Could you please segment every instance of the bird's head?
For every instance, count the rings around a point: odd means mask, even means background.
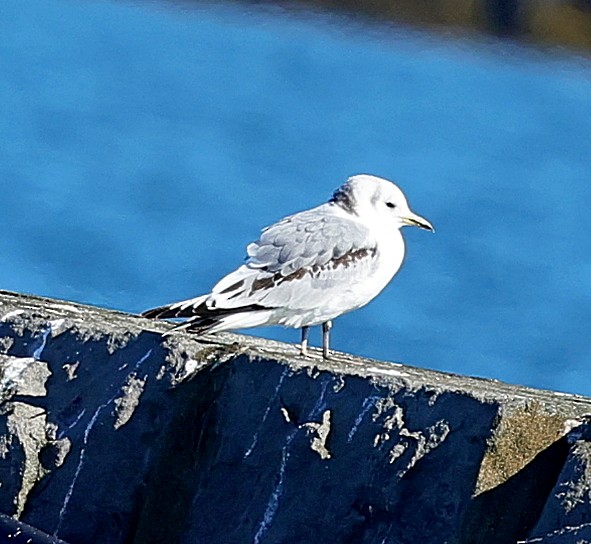
[[[427,220],[411,211],[404,194],[395,184],[387,180],[373,175],[362,174],[350,177],[345,184],[336,190],[331,200],[334,204],[339,205],[348,212],[368,221],[389,225],[399,229],[404,226],[416,226],[434,232],[432,224]]]

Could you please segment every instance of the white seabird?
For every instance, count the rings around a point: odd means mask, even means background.
[[[277,324],[301,329],[301,354],[307,356],[309,326],[322,325],[324,358],[329,358],[329,336],[333,319],[365,305],[378,295],[400,269],[405,253],[405,245],[400,229],[406,225],[416,226],[433,232],[434,228],[426,219],[412,212],[402,191],[390,181],[371,175],[355,175],[335,191],[330,201],[315,208],[289,216],[263,230],[259,239],[247,246],[247,262],[220,280],[208,294],[145,311],[142,315],[149,318],[189,318],[172,329],[200,333],[215,332]]]

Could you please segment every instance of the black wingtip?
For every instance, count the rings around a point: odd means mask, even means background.
[[[142,317],[151,319],[154,318],[164,318],[169,310],[170,312],[170,306],[163,306],[149,309],[145,311],[140,314]]]

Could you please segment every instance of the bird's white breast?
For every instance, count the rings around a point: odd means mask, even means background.
[[[376,261],[371,273],[361,282],[356,287],[351,286],[351,290],[354,294],[350,298],[356,298],[356,304],[352,309],[358,308],[368,303],[380,293],[392,279],[394,275],[398,272],[402,264],[404,258],[405,248],[404,241],[400,231],[396,229],[392,232],[388,232],[378,238]]]
[[[314,326],[336,318],[343,314],[359,308],[367,304],[381,292],[400,268],[404,257],[405,248],[403,239],[399,230],[395,229],[377,240],[377,249],[374,260],[371,266],[367,268],[367,273],[362,276],[352,275],[351,281],[344,278],[340,283],[321,290],[311,292],[311,297],[304,308],[300,305],[296,308],[285,307],[276,311],[277,322],[290,327]]]

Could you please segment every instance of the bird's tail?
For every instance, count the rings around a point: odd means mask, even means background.
[[[193,299],[190,299],[175,303],[149,309],[141,313],[141,317],[163,319],[189,317],[193,317],[207,311],[205,304],[205,301],[208,297],[208,295],[204,295]]]
[[[207,307],[206,300],[210,295],[206,295],[196,298],[146,310],[141,315],[147,318],[165,319],[174,318],[189,318],[184,322],[178,324],[166,334],[183,330],[199,334],[260,326],[268,323],[272,313],[272,309],[255,304],[234,308],[223,308]]]

